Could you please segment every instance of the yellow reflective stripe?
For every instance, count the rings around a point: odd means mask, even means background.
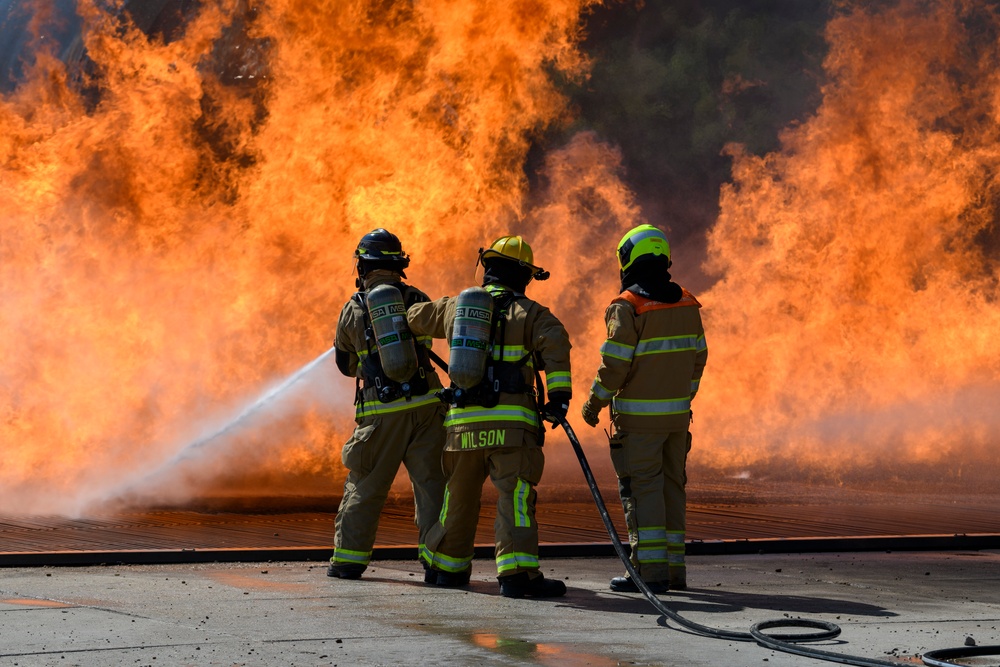
[[[527,407],[512,405],[499,405],[492,408],[484,408],[480,406],[465,408],[452,407],[449,411],[444,422],[445,427],[497,421],[506,422],[519,422],[538,427],[538,416],[535,411]]]
[[[342,563],[367,565],[369,563],[371,552],[367,552],[357,551],[339,548],[335,548],[333,557],[331,559],[331,563]]]
[[[513,495],[513,506],[515,527],[531,527],[528,504],[528,499],[532,489],[531,484],[519,478],[517,481]]]
[[[704,333],[697,338],[695,347],[698,352],[702,352],[707,350],[707,343]]]
[[[462,572],[471,568],[472,555],[465,557],[452,557],[439,552],[433,552],[425,546],[420,547],[419,557],[423,560],[436,569],[451,572]]]
[[[423,395],[413,397],[408,401],[402,398],[388,403],[383,403],[377,400],[369,401],[365,401],[357,406],[356,411],[356,417],[361,418],[367,415],[376,415],[392,413],[403,411],[428,405],[437,403],[440,401],[434,393],[428,393]]]
[[[501,348],[494,348],[493,353],[493,359],[509,362],[518,362],[530,353],[523,345],[505,345]],[[525,363],[525,367],[532,368],[532,362],[530,357]]]
[[[520,568],[533,569],[538,569],[539,565],[538,556],[536,555],[524,552],[515,552],[502,555],[497,555],[496,560],[498,573],[501,573]]]
[[[443,501],[442,508],[439,514],[439,523],[444,526],[448,511],[450,500],[450,491],[446,485]]]
[[[571,377],[571,373],[567,371],[556,371],[552,372],[546,372],[546,386],[548,392],[563,390],[571,390],[572,386]]]
[[[696,393],[699,389],[700,385],[700,378],[696,379],[692,379],[691,384],[691,392],[692,394]]]

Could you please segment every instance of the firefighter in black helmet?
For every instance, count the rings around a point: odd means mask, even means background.
[[[388,375],[373,332],[372,319],[367,300],[369,293],[388,285],[397,289],[402,302],[401,309],[430,299],[423,292],[402,282],[409,260],[396,236],[380,227],[365,235],[355,250],[358,290],[344,306],[338,322],[335,341],[335,361],[343,375],[356,378],[356,428],[342,451],[342,460],[348,471],[343,497],[335,520],[335,548],[327,574],[332,577],[357,580],[367,567],[375,540],[379,517],[400,464],[405,465],[412,484],[415,503],[415,519],[422,548],[425,535],[440,513],[444,489],[444,478],[441,462],[445,433],[443,427],[444,408],[435,394],[442,386],[429,360],[430,336],[416,339],[417,371],[408,381],[392,380]]]

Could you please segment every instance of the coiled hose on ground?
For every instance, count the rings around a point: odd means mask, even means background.
[[[572,428],[564,418],[560,418],[559,423],[563,428],[575,452],[603,522],[611,538],[615,550],[633,581],[651,604],[661,613],[678,624],[701,635],[734,641],[753,642],[770,649],[817,659],[864,667],[898,667],[902,663],[832,652],[798,644],[828,640],[840,636],[841,628],[830,622],[806,619],[785,619],[767,620],[756,623],[746,632],[733,631],[715,628],[694,622],[679,615],[656,597],[634,568],[617,533],[581,445]],[[933,667],[962,667],[948,660],[990,655],[1000,655],[1000,645],[942,649],[926,652],[922,657],[924,664]],[[763,632],[778,628],[808,628],[818,632],[779,634]]]

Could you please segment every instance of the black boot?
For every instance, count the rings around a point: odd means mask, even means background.
[[[634,593],[641,592],[637,584],[628,576],[614,577],[610,583],[610,590],[618,592],[629,592]],[[667,581],[647,581],[646,584],[652,593],[657,595],[668,593],[670,588]]]
[[[513,575],[498,577],[501,593],[505,597],[515,598],[532,597],[544,598],[551,597],[557,597],[565,595],[567,589],[563,582],[556,580],[547,580],[540,572],[533,578],[526,572],[521,572]]]
[[[349,564],[333,564],[332,562],[327,571],[327,576],[336,578],[347,579],[360,579],[366,567],[365,565]]]
[[[434,583],[438,586],[445,587],[462,587],[466,586],[470,583],[471,573],[471,569],[459,572],[436,571],[436,579]]]

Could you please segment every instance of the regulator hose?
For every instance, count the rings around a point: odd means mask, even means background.
[[[598,510],[615,550],[632,580],[647,599],[658,611],[678,624],[701,635],[734,641],[753,642],[770,649],[817,659],[865,667],[899,667],[901,663],[857,656],[851,656],[809,647],[798,646],[799,643],[829,640],[841,635],[841,627],[831,622],[807,619],[779,619],[762,621],[753,625],[748,632],[731,631],[703,625],[682,617],[659,600],[639,575],[626,552],[609,514],[582,447],[574,431],[564,417],[559,417],[558,422],[563,428],[575,452]],[[933,667],[960,666],[945,659],[987,655],[1000,655],[1000,645],[935,650],[925,653],[922,658],[925,664]],[[807,628],[819,631],[782,634],[768,634],[763,631],[776,628]]]

